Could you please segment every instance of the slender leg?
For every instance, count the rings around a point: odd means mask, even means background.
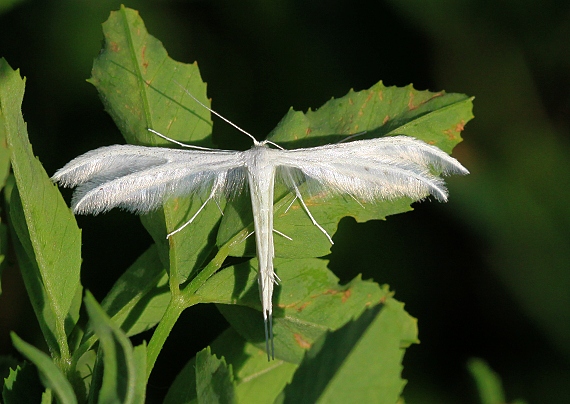
[[[198,215],[205,207],[208,202],[213,198],[214,194],[212,192],[209,197],[206,200],[200,207],[196,213],[185,223],[181,226],[167,235],[167,239],[169,238],[183,229],[188,225],[193,222]]]
[[[299,201],[314,225],[326,236],[331,244],[335,244],[334,243],[331,237],[321,225],[314,218],[306,205],[303,200],[299,190],[297,186],[293,185],[296,196],[296,197]]]

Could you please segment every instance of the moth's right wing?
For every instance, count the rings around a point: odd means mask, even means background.
[[[273,151],[275,164],[279,167],[278,174],[291,186],[305,182],[313,193],[324,191],[339,194],[348,194],[359,200],[368,201],[387,200],[405,196],[420,200],[431,194],[441,201],[447,201],[447,190],[439,174],[467,174],[468,172],[458,161],[436,147],[414,138],[405,136],[394,136],[301,149]]]
[[[72,208],[75,214],[98,214],[117,207],[137,213],[146,213],[159,207],[169,198],[199,192],[227,192],[229,188],[241,188],[245,177],[243,169],[243,153],[238,151],[208,151],[186,150],[128,145],[116,145],[93,150],[75,158],[54,174],[51,180],[67,187],[77,187],[72,198]]]

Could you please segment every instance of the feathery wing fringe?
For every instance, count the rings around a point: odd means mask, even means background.
[[[196,193],[205,193],[209,195],[198,213],[211,198],[225,194],[228,198],[240,192],[247,176],[251,194],[259,267],[258,279],[264,319],[268,358],[273,355],[272,306],[273,285],[279,280],[273,269],[274,250],[273,235],[273,188],[276,177],[284,182],[297,197],[313,222],[332,242],[330,236],[314,219],[301,198],[298,186],[306,182],[309,193],[325,191],[335,194],[346,194],[365,201],[385,200],[406,196],[418,200],[431,194],[440,201],[447,201],[447,190],[439,174],[469,173],[458,161],[436,147],[410,137],[396,136],[291,150],[269,148],[270,142],[255,142],[251,149],[243,151],[205,150],[186,150],[126,145],[118,145],[96,149],[76,158],[55,173],[52,180],[68,187],[77,187],[72,199],[72,208],[75,214],[98,214],[117,207],[136,213],[146,213],[161,206],[168,198]],[[194,219],[195,215],[187,223],[169,235],[178,232]]]
[[[243,186],[251,150],[243,151],[207,151],[185,150],[127,145],[115,145],[94,150],[76,158],[55,173],[51,179],[67,187],[77,187],[73,197],[72,208],[76,214],[98,214],[117,207],[136,213],[145,213],[157,208],[170,197],[196,193],[210,192],[214,183],[218,184],[215,192],[229,196],[240,191]],[[397,136],[375,139],[363,140],[303,149],[287,150],[271,149],[262,144],[253,147],[262,147],[276,168],[278,176],[291,188],[307,180],[309,192],[327,191],[338,194],[347,194],[366,201],[390,199],[406,196],[419,200],[430,194],[442,201],[447,201],[447,191],[442,180],[434,173],[451,174],[467,174],[468,172],[458,161],[436,147],[410,137]]]

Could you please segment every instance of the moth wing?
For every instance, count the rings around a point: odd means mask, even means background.
[[[230,188],[241,187],[244,180],[242,152],[228,151],[207,151],[185,150],[127,145],[115,145],[94,150],[76,158],[55,173],[52,180],[68,187],[77,187],[72,198],[72,208],[75,214],[98,214],[117,207],[137,213],[145,213],[160,207],[167,198],[189,194],[214,191],[222,193]]]
[[[293,187],[306,181],[310,192],[318,192],[324,189],[335,194],[347,194],[364,201],[387,200],[405,196],[420,200],[431,194],[440,201],[447,201],[447,190],[440,175],[453,173],[464,174],[469,173],[459,162],[438,148],[417,139],[405,136],[395,136],[301,149],[281,151],[278,156],[279,174],[287,184]]]

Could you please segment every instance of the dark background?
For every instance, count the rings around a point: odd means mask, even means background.
[[[473,174],[449,179],[450,203],[417,203],[416,211],[357,226],[352,219],[342,220],[329,265],[344,283],[359,273],[380,283],[388,283],[419,322],[421,344],[408,349],[404,362],[404,377],[410,381],[403,393],[408,403],[477,403],[475,391],[465,365],[469,357],[483,357],[502,377],[508,399],[525,398],[531,403],[570,403],[570,142],[570,2],[563,0],[428,1],[300,0],[140,1],[127,1],[125,5],[139,10],[149,32],[161,40],[172,58],[188,63],[197,60],[215,109],[262,140],[292,105],[297,111],[318,107],[330,98],[343,96],[351,88],[362,90],[382,79],[386,85],[413,85],[420,90],[459,92],[475,96],[475,120],[467,124],[463,141],[453,153]],[[28,78],[23,108],[34,150],[50,174],[80,153],[100,146],[124,141],[99,100],[95,88],[85,81],[102,44],[101,24],[120,1],[57,0],[0,1],[0,55]],[[83,232],[83,283],[100,301],[118,276],[152,242],[136,217],[120,211],[97,217],[77,217]],[[162,395],[182,365],[227,326],[214,307],[201,306],[188,309],[174,330],[151,378],[151,395]],[[3,275],[0,302],[0,354],[14,354],[7,334],[11,329],[27,340],[41,346],[41,339],[18,274],[9,271]],[[249,139],[216,120],[214,132],[216,144],[225,148],[249,148]]]

